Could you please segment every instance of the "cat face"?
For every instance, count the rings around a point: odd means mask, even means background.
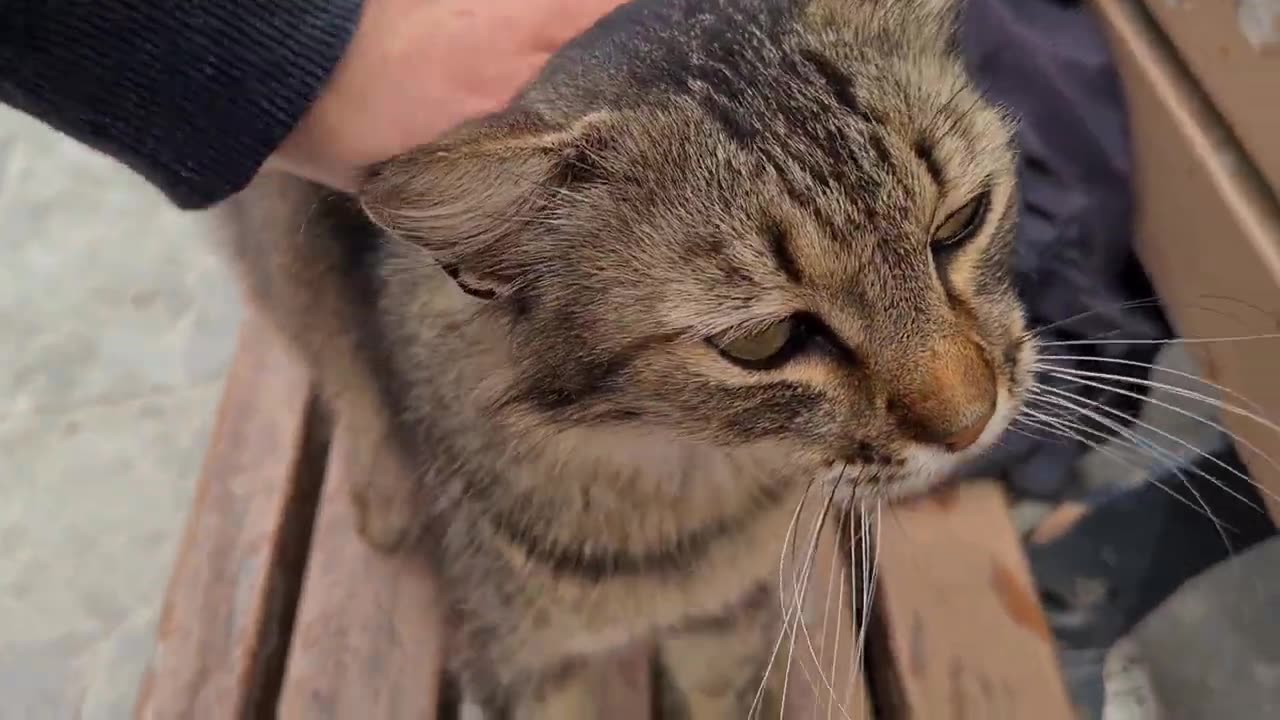
[[[1029,380],[1030,353],[1012,284],[1010,246],[1015,219],[1014,161],[1008,124],[972,89],[951,43],[952,8],[939,0],[890,3],[852,0],[706,2],[632,3],[567,50],[512,108],[374,170],[361,193],[366,210],[393,235],[426,250],[507,333],[510,375],[490,411],[518,433],[543,434],[589,428],[631,429],[725,449],[773,447],[791,467],[895,495],[926,487],[989,445],[1015,413]]]

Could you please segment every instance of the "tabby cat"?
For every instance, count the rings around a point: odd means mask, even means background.
[[[806,492],[835,498],[837,507],[924,490],[992,444],[1020,407],[1034,354],[1011,278],[1011,232],[1016,222],[1015,155],[1008,119],[976,94],[954,43],[957,0],[634,0],[561,50],[509,108],[371,170],[356,197],[333,196],[294,180],[264,175],[234,204],[240,225],[232,251],[250,294],[314,366],[331,405],[350,427],[394,448],[404,463],[368,476],[353,492],[363,535],[381,550],[425,551],[441,577],[451,628],[449,661],[464,691],[498,717],[518,706],[536,717],[574,718],[582,662],[636,638],[653,639],[688,717],[743,718],[751,706],[777,638],[776,575],[789,522]]]

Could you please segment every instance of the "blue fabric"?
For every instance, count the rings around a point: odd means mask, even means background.
[[[308,109],[346,49],[360,16],[363,0],[233,0],[162,2],[155,0],[0,0],[0,100],[134,169],[182,208],[203,208],[224,199],[244,187]]]

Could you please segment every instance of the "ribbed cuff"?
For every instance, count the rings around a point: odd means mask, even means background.
[[[0,0],[0,100],[19,108],[81,142],[117,159],[159,187],[180,208],[195,209],[209,206],[241,190],[302,117],[340,60],[359,20],[362,0]]]

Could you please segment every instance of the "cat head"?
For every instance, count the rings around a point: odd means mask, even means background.
[[[367,213],[393,236],[427,251],[488,316],[502,322],[509,341],[510,380],[492,409],[496,417],[529,434],[596,428],[630,428],[725,449],[770,446],[785,454],[787,464],[818,476],[833,474],[889,494],[921,489],[991,444],[1017,409],[1029,380],[1030,352],[1011,274],[1011,244],[1017,203],[1011,130],[1004,116],[980,98],[964,71],[953,37],[955,4],[941,0],[639,0],[623,7],[556,56],[539,79],[508,108],[372,170],[360,194]]]

